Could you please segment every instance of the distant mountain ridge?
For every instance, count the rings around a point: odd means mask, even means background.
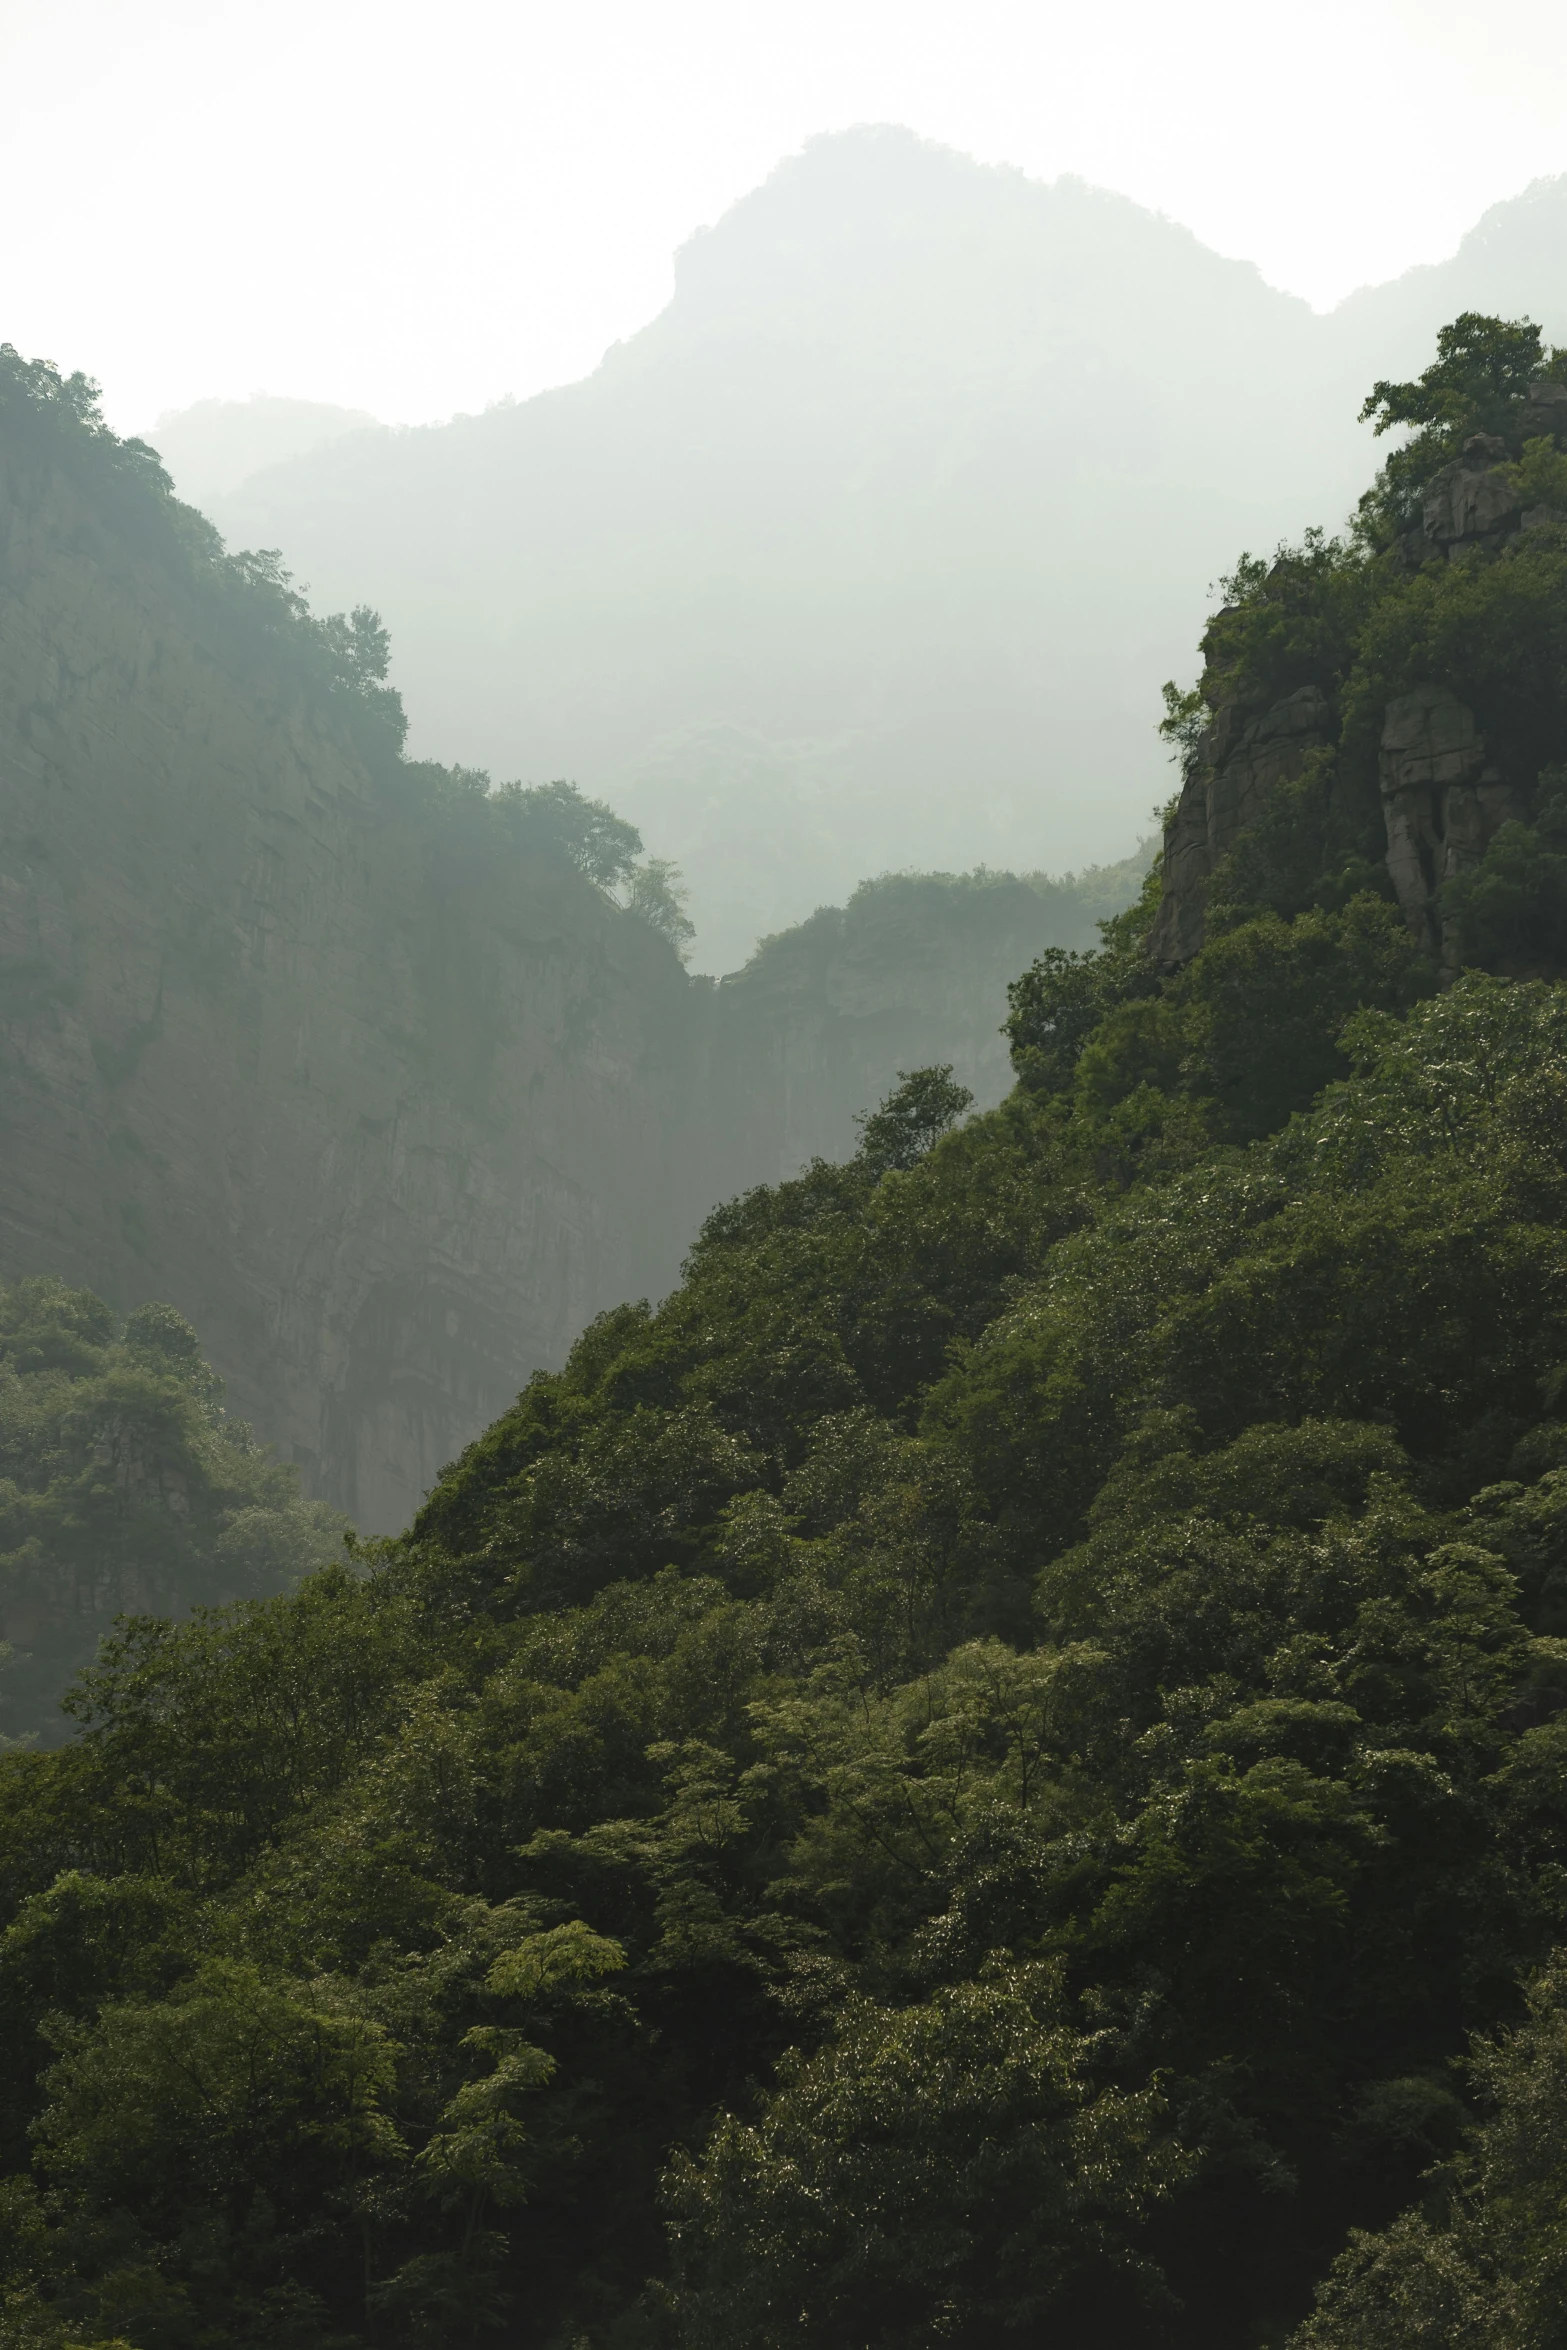
[[[1340,520],[1368,471],[1369,437],[1355,416],[1370,379],[1415,365],[1441,321],[1463,306],[1532,311],[1550,331],[1567,333],[1567,181],[1551,181],[1488,213],[1451,261],[1356,295],[1326,318],[1127,198],[981,165],[893,128],[816,139],[680,252],[673,301],[581,383],[434,428],[356,433],[255,475],[211,509],[232,543],[278,546],[325,604],[370,599],[387,619],[416,737],[505,776],[568,775],[612,800],[688,872],[703,968],[734,967],[756,941],[888,867],[1073,864],[1126,853],[1170,783],[1153,734],[1158,678],[1186,671],[1212,582],[1243,550]]]
[[[154,443],[186,500],[200,507],[237,489],[254,474],[306,454],[352,431],[379,428],[378,420],[366,411],[345,409],[334,404],[258,393],[246,401],[209,399],[164,415],[142,437]]]

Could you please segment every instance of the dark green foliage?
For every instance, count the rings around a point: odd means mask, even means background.
[[[1567,2281],[1567,1983],[1559,1959],[1530,1986],[1528,2021],[1500,2038],[1479,2041],[1467,2068],[1481,2097],[1483,2118],[1457,2157],[1432,2175],[1433,2192],[1424,2211],[1411,2210],[1381,2234],[1356,2233],[1320,2291],[1316,2315],[1292,2337],[1297,2350],[1551,2350],[1562,2340]]]
[[[1265,807],[1215,882],[1203,951],[1162,975],[1143,952],[1156,894],[1106,924],[1101,954],[1045,956],[1012,990],[1018,1090],[974,1117],[945,1070],[914,1071],[864,1124],[860,1153],[718,1209],[669,1298],[604,1314],[439,1481],[409,1535],[268,1600],[123,1630],[78,1687],[70,1745],[0,1757],[0,2043],[16,2092],[4,2147],[5,2345],[262,2350],[514,2340],[529,2350],[1108,2342],[1145,2350],[1253,2350],[1257,2342],[1547,2344],[1561,2337],[1562,1950],[1567,1913],[1567,999],[1558,934],[1561,570],[1551,534],[1422,574],[1363,539],[1240,570],[1210,639],[1204,710],[1316,685],[1335,736]],[[1547,779],[1463,883],[1471,968],[1444,986],[1382,887],[1361,785],[1374,712],[1425,661],[1457,679]],[[18,1381],[149,1380],[211,1415],[188,1333],[63,1296],[8,1335]],[[1518,346],[1459,321],[1423,430],[1517,399]],[[448,776],[454,824],[559,822],[563,854],[614,861],[625,843],[570,799],[502,800]]]
[[[1019,1081],[1031,1091],[1062,1092],[1069,1087],[1085,1044],[1103,1018],[1119,1005],[1156,994],[1158,985],[1142,950],[1147,930],[1157,910],[1162,884],[1158,862],[1149,871],[1136,904],[1100,924],[1102,949],[1089,953],[1050,947],[1008,989],[1009,1015],[1005,1027]]]
[[[248,1429],[223,1413],[221,1384],[203,1361],[195,1332],[171,1306],[151,1303],[136,1310],[122,1327],[98,1298],[39,1278],[0,1293],[0,1624],[10,1649],[0,1683],[4,1735],[64,1735],[57,1702],[120,1612],[173,1612],[276,1590],[317,1567],[340,1545],[339,1523],[322,1506],[300,1504],[295,1475],[259,1451]]]
[[[1215,914],[1209,945],[1175,978],[1160,984],[1144,959],[1112,946],[1103,956],[1070,956],[1052,949],[1013,985],[1008,1030],[1021,1080],[1032,1092],[1060,1097],[1078,1148],[1094,1150],[1097,1172],[1185,1155],[1208,1139],[1248,1140],[1274,1130],[1349,1066],[1337,1040],[1346,1020],[1358,1007],[1402,1008],[1435,987],[1435,974],[1414,946],[1395,907],[1364,891],[1338,910],[1307,905],[1288,920],[1275,910]]]
[[[1472,708],[1504,772],[1532,791],[1541,769],[1559,762],[1563,723],[1567,715],[1567,646],[1559,616],[1567,581],[1567,524],[1548,523],[1532,529],[1490,560],[1426,565],[1412,578],[1390,567],[1373,575],[1379,592],[1356,644],[1354,664],[1343,678],[1344,753],[1349,762],[1370,759],[1388,699],[1431,680],[1447,686]]]
[[[1541,777],[1540,802],[1534,823],[1508,822],[1501,827],[1475,871],[1447,885],[1445,903],[1460,924],[1470,956],[1485,968],[1511,970],[1524,974],[1559,971],[1567,964],[1567,776],[1556,770]]]
[[[910,1072],[900,1070],[898,1086],[877,1111],[856,1118],[861,1134],[859,1158],[876,1175],[913,1167],[939,1138],[952,1127],[973,1102],[972,1092],[954,1081],[951,1064]]]
[[[1094,2047],[1061,2020],[1055,1973],[1037,1965],[938,1990],[928,2002],[891,2009],[852,1999],[829,2047],[811,2061],[790,2060],[758,2126],[721,2121],[701,2162],[677,2162],[669,2187],[680,2338],[700,2350],[739,2343],[770,2350],[805,2339],[838,2350],[919,2350],[934,2339],[978,2346],[1037,2327],[1071,2325],[1074,2299],[1136,2320],[1139,2298],[1158,2299],[1158,2284],[1129,2251],[1130,2223],[1181,2174],[1156,2091],[1130,2096],[1094,2083]]]
[[[1094,1194],[1058,1097],[1027,1094],[947,1135],[907,1169],[824,1168],[715,1216],[674,1299],[605,1318],[444,1481],[409,1541],[282,1601],[126,1636],[84,1685],[74,1746],[7,1766],[0,2001],[16,2076],[36,2082],[35,2306],[130,2341],[245,2340],[451,2339],[494,2315],[532,2341],[1028,2339],[1238,2343],[1300,2312],[1348,2223],[1382,2225],[1463,2123],[1450,2065],[1559,1934],[1558,1625],[1567,1619],[1567,1441],[1548,1398],[1567,1351],[1567,1019],[1558,989],[1473,976],[1437,1000],[1350,1025],[1351,1074],[1276,1137]],[[195,2066],[207,2084],[201,2143],[180,2085]],[[78,1318],[38,1348],[92,1344]]]
[[[1378,436],[1399,425],[1415,426],[1413,437],[1390,458],[1378,488],[1362,511],[1369,525],[1389,520],[1408,526],[1425,483],[1474,433],[1507,434],[1534,379],[1559,372],[1563,353],[1545,351],[1540,329],[1528,321],[1506,321],[1476,313],[1465,313],[1438,332],[1438,359],[1412,383],[1376,382],[1362,409],[1362,420],[1374,419]]]
[[[1277,782],[1207,884],[1210,939],[1261,915],[1344,914],[1357,896],[1388,896],[1378,752],[1390,702],[1419,689],[1445,688],[1472,712],[1485,746],[1488,779],[1507,786],[1516,815],[1473,866],[1443,884],[1448,958],[1521,973],[1563,969],[1554,815],[1567,721],[1567,459],[1552,441],[1567,353],[1545,350],[1533,325],[1466,314],[1441,333],[1437,360],[1415,383],[1378,383],[1365,409],[1382,430],[1410,424],[1415,434],[1391,456],[1346,540],[1311,531],[1268,561],[1246,556],[1223,584],[1227,601],[1203,637],[1204,673],[1188,694],[1168,686],[1165,733],[1191,770],[1211,755],[1221,763],[1244,729],[1293,695],[1311,693],[1323,737],[1306,751],[1293,780]],[[1517,508],[1447,554],[1421,526],[1422,496],[1435,475],[1468,448],[1470,461],[1511,481]]]
[[[1337,689],[1353,657],[1372,591],[1357,548],[1318,529],[1307,530],[1299,548],[1280,548],[1271,564],[1247,555],[1221,584],[1227,602],[1210,622],[1201,644],[1206,662],[1203,687],[1262,705],[1308,684],[1331,694]]]

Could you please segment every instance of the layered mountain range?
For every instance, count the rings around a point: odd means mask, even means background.
[[[732,969],[757,941],[887,867],[1055,866],[1124,855],[1169,785],[1153,734],[1160,678],[1185,675],[1214,579],[1311,523],[1337,526],[1367,475],[1373,444],[1357,413],[1372,380],[1419,364],[1439,323],[1469,309],[1530,317],[1567,334],[1567,182],[1548,182],[1488,213],[1452,260],[1357,294],[1326,318],[1130,200],[1067,179],[1047,186],[882,127],[817,139],[680,253],[671,305],[581,383],[433,428],[351,431],[219,491],[210,507],[232,544],[279,547],[324,604],[371,600],[390,622],[418,744],[511,778],[571,777],[609,798],[688,874],[701,968]],[[161,440],[178,479],[217,489],[216,417],[171,419]],[[277,417],[276,431],[326,432],[320,417]]]
[[[733,1191],[855,1148],[855,1119],[911,1064],[951,1060],[983,1101],[1005,1090],[1005,984],[1047,943],[1092,944],[1095,918],[1136,891],[1136,865],[1083,888],[996,876],[889,880],[780,939],[723,987],[688,975],[668,940],[547,841],[508,834],[470,778],[401,759],[376,686],[319,668],[335,643],[266,569],[222,558],[207,527],[71,402],[72,386],[10,356],[0,402],[0,1278],[51,1275],[95,1292],[119,1313],[163,1299],[191,1318],[240,1412],[300,1467],[306,1487],[373,1531],[400,1527],[437,1471],[606,1305],[669,1287],[705,1210]]]

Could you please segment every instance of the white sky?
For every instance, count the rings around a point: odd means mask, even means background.
[[[1461,0],[1118,0],[946,0],[420,0],[0,0],[0,339],[99,375],[121,430],[200,397],[266,390],[330,399],[417,421],[574,378],[668,299],[672,250],[814,132],[889,120],[1047,179],[1070,170],[1162,210],[1317,304],[1448,252],[1487,205],[1567,166],[1567,11],[1545,0],[1515,0],[1496,39]]]

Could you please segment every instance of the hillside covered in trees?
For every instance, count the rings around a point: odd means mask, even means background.
[[[1463,316],[1418,382],[1376,386],[1372,416],[1406,431],[1350,533],[1238,564],[1196,688],[1168,695],[1185,777],[1161,872],[1091,955],[1047,952],[1012,989],[1013,1093],[979,1116],[943,1069],[915,1070],[862,1126],[858,1151],[716,1210],[668,1299],[606,1313],[439,1481],[412,1527],[261,1603],[125,1628],[78,1685],[68,1745],[0,1757],[3,2331],[16,2350],[521,2342],[533,2350],[925,2350],[931,2343],[1517,2350],[1561,2341],[1567,2230],[1567,459],[1562,362],[1529,327]]]

